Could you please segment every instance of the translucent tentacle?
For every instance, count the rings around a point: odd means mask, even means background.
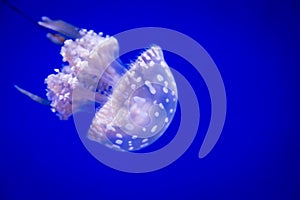
[[[60,20],[52,20],[49,18],[44,16],[43,18],[42,16],[42,21],[39,21],[38,24],[43,27],[51,30],[60,34],[61,35],[67,37],[64,39],[70,38],[74,39],[82,37],[82,36],[80,33],[80,28],[79,28],[64,21]]]
[[[52,32],[47,34],[47,38],[51,40],[52,42],[56,44],[63,45],[64,41],[68,39],[73,39],[80,38],[83,36],[79,33],[81,29],[73,25],[61,20],[53,20],[48,17],[43,16],[41,21],[39,21],[35,20],[32,16],[29,15],[21,9],[13,4],[7,0],[1,0],[1,2],[13,11],[29,21],[34,24],[40,27],[41,28],[50,30],[50,32]]]
[[[59,45],[63,45],[65,40],[67,39],[65,37],[58,34],[48,33],[47,33],[46,37],[52,42]]]
[[[50,105],[50,101],[49,101],[46,99],[40,97],[34,94],[33,94],[30,92],[21,88],[16,85],[13,86],[19,91],[33,100],[43,105]]]

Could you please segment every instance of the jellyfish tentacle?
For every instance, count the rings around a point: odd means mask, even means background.
[[[13,4],[8,0],[2,0],[2,3],[5,5],[14,12],[18,14],[22,17],[41,28],[46,29],[52,31],[46,35],[48,39],[54,43],[59,45],[63,45],[64,41],[68,39],[73,39],[80,38],[83,36],[79,33],[81,29],[73,25],[61,20],[53,20],[48,17],[44,16],[43,16],[41,21],[38,21],[26,13],[21,9]]]
[[[38,96],[28,91],[23,89],[16,85],[13,86],[18,90],[18,91],[27,96],[36,102],[40,103],[40,104],[49,106],[51,102],[48,100]]]
[[[80,38],[83,36],[79,33],[81,29],[73,25],[61,20],[53,20],[48,17],[44,16],[42,17],[42,21],[37,22],[40,26],[55,32],[56,33],[48,33],[47,36],[51,41],[57,44],[63,44],[63,42],[67,39],[73,39]]]
[[[58,45],[63,45],[65,40],[66,40],[66,38],[58,34],[48,33],[47,32],[46,36],[50,41]]]
[[[30,16],[21,9],[13,4],[8,0],[2,0],[2,3],[5,5],[14,12],[18,14],[22,17],[34,24],[37,25],[38,25],[37,21],[32,17]]]

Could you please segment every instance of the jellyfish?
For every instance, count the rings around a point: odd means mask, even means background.
[[[96,111],[89,128],[87,132],[87,137],[91,140],[115,150],[122,151],[135,151],[144,148],[157,140],[166,130],[170,124],[174,116],[176,109],[178,97],[176,83],[169,67],[164,58],[162,49],[157,45],[150,45],[137,57],[135,61],[125,65],[119,58],[119,47],[118,40],[112,36],[105,35],[101,32],[97,34],[95,31],[78,28],[61,20],[53,20],[44,16],[38,25],[51,31],[47,36],[52,42],[62,45],[60,54],[65,65],[60,69],[54,69],[54,73],[45,78],[45,83],[47,87],[46,99],[31,93],[17,86],[16,87],[20,92],[28,96],[35,101],[51,107],[51,111],[57,115],[60,120],[67,120],[75,113],[85,111],[85,106],[93,103],[96,107]],[[73,94],[76,89],[76,95]]]

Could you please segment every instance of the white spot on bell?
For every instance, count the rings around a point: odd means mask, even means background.
[[[133,130],[134,128],[135,127],[131,124],[129,123],[125,125],[125,128],[128,130]]]
[[[148,67],[144,61],[143,59],[139,64],[141,65],[139,66],[146,68],[147,70]]]
[[[149,146],[149,143],[145,143],[145,144],[140,145],[141,148],[146,147],[148,144]]]
[[[133,71],[128,71],[130,77],[133,77],[135,73],[135,71],[131,70]]]
[[[167,64],[163,61],[161,61],[160,64],[163,68],[166,68],[167,66]]]
[[[136,79],[136,82],[140,82],[142,79],[143,78],[139,77]]]
[[[131,88],[133,91],[136,87],[136,85],[135,84],[131,84]]]
[[[162,103],[160,103],[159,106],[161,109],[164,109],[164,107]]]
[[[137,135],[133,135],[132,138],[133,139],[135,139],[139,137]]]
[[[111,124],[107,124],[106,127],[107,130],[116,131],[116,130]]]
[[[166,67],[165,71],[168,76],[168,77],[172,77],[172,75],[169,69],[167,68]]]
[[[148,138],[146,138],[142,140],[142,143],[144,143],[148,141]]]
[[[157,125],[155,125],[151,128],[151,132],[154,133],[157,129]]]
[[[150,82],[151,81],[146,80],[148,81],[145,81],[145,85],[148,87],[151,94],[155,94],[156,92],[155,88],[154,88]]]
[[[152,60],[150,59],[152,58],[145,53],[143,55],[146,60],[148,61]]]
[[[118,139],[118,140],[115,141],[116,144],[120,145],[124,142],[123,141]]]
[[[121,149],[120,148],[120,146],[114,144],[110,145],[115,148]]]
[[[154,61],[151,60],[149,64],[150,67],[153,67],[155,65]]]
[[[157,75],[157,80],[161,82],[162,81],[164,80],[163,76],[160,74]]]
[[[168,93],[168,89],[165,87],[163,87],[163,92],[167,94]]]
[[[134,96],[133,99],[136,103],[142,104],[146,102],[146,99],[144,98],[142,98],[138,96]]]

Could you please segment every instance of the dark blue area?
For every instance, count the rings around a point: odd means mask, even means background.
[[[112,35],[133,28],[149,26],[165,27],[179,31],[193,38],[207,50],[217,65],[222,75],[226,88],[228,104],[228,112],[225,126],[219,141],[211,153],[203,159],[198,159],[198,152],[204,137],[210,115],[208,94],[202,79],[189,64],[176,56],[166,54],[167,63],[185,75],[195,90],[200,101],[201,119],[199,132],[193,144],[182,157],[168,167],[151,173],[141,174],[130,174],[117,171],[105,166],[91,156],[82,144],[77,134],[73,121],[60,121],[48,108],[38,104],[16,91],[13,85],[17,85],[41,96],[45,95],[44,78],[62,65],[59,46],[50,43],[45,37],[45,32],[32,23],[13,12],[1,3],[0,8],[0,45],[1,77],[0,82],[2,111],[0,137],[0,199],[170,199],[300,199],[299,128],[299,90],[300,2],[295,0],[229,1],[102,1],[47,1],[41,0],[31,1],[11,0],[37,21],[41,16],[64,20],[78,26]],[[197,123],[191,119],[191,123]]]

